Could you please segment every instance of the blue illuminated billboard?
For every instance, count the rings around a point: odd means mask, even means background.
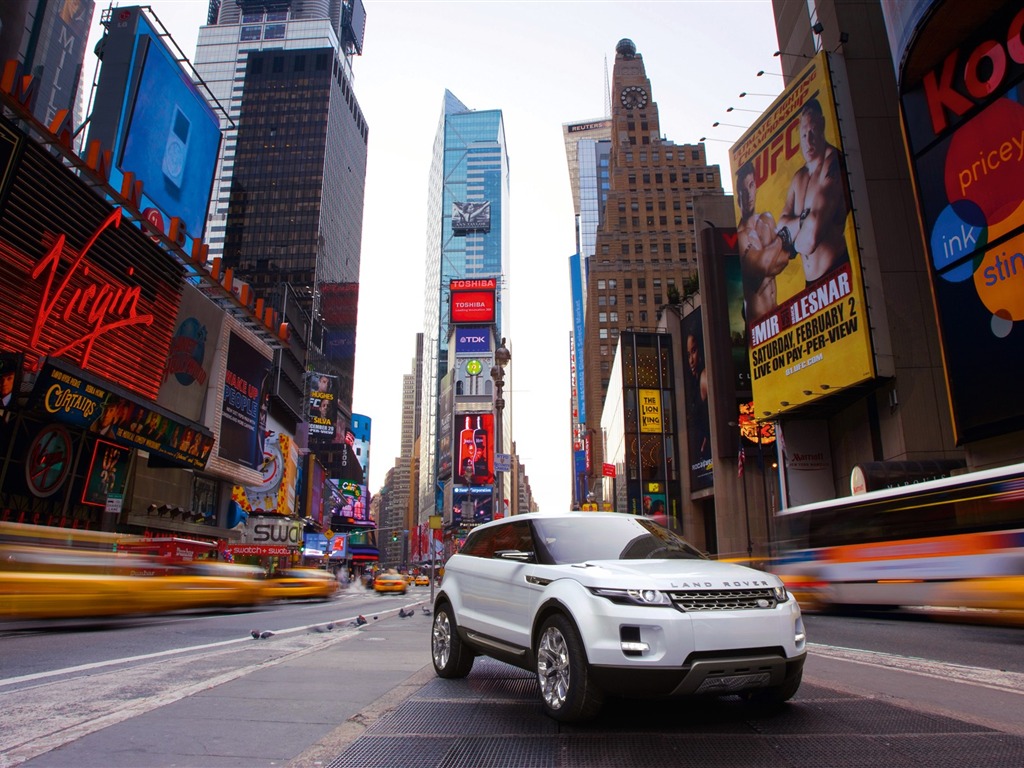
[[[131,171],[143,185],[143,207],[157,208],[168,221],[172,216],[182,219],[189,237],[202,238],[221,140],[220,121],[212,106],[162,39],[170,36],[157,29],[140,7],[114,8],[100,47],[102,66],[91,122],[90,140],[96,138],[111,150],[116,163],[110,179],[119,187],[119,176]]]

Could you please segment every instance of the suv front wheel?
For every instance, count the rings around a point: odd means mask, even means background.
[[[585,651],[577,630],[571,621],[563,615],[555,614],[545,619],[539,631],[535,655],[537,662],[537,678],[545,711],[553,719],[563,722],[576,722],[590,719],[598,714],[603,704],[604,695],[592,681]]]
[[[467,676],[471,670],[474,662],[474,653],[466,647],[459,635],[454,614],[449,603],[443,602],[436,607],[432,628],[431,645],[431,655],[436,674],[442,678],[462,678]]]

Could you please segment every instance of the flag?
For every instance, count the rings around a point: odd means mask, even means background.
[[[742,478],[744,474],[744,468],[745,454],[744,447],[741,443],[739,449],[737,461],[737,476]]]

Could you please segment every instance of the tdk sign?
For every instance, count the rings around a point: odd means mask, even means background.
[[[489,328],[485,327],[459,327],[456,331],[456,344],[455,349],[456,353],[472,353],[489,352],[491,348],[490,341],[491,336]]]

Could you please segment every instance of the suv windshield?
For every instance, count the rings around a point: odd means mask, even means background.
[[[619,516],[607,516],[537,519],[533,520],[539,547],[546,550],[551,562],[558,564],[569,564],[595,560],[663,559],[705,559],[705,556],[683,538],[650,520],[623,515]]]

